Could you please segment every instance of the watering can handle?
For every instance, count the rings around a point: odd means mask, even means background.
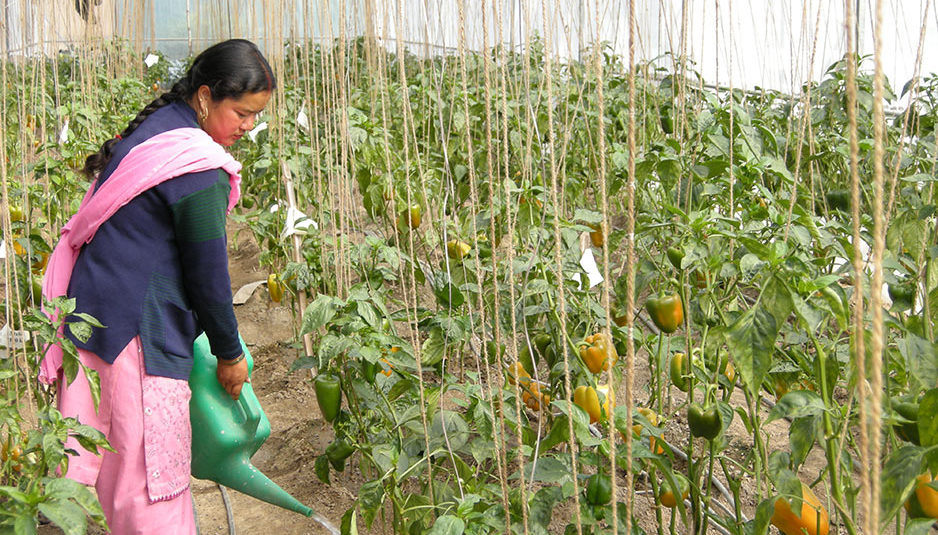
[[[256,403],[250,403],[247,398],[249,393],[251,398],[256,399],[252,391],[247,393],[246,389],[250,386],[246,383],[239,398],[238,403],[245,418],[245,425],[250,430],[247,435],[253,437],[261,419],[261,412],[259,411]]]

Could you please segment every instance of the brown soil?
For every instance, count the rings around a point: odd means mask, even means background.
[[[240,329],[256,362],[252,384],[271,425],[271,435],[252,460],[255,466],[285,490],[337,527],[345,512],[354,502],[359,487],[364,481],[357,468],[357,455],[350,459],[349,467],[341,474],[331,473],[332,485],[322,484],[313,473],[313,462],[332,440],[332,429],[320,416],[308,371],[287,372],[300,351],[294,341],[294,319],[287,303],[277,304],[268,298],[265,286],[260,285],[246,303],[236,306]],[[230,506],[226,506],[222,491],[214,482],[193,479],[192,486],[200,532],[205,535],[236,533],[274,533],[278,535],[322,534],[330,533],[315,520],[231,490],[226,491]],[[268,273],[260,270],[257,247],[247,230],[231,234],[230,267],[233,291],[253,282],[266,279]],[[639,480],[636,484],[635,516],[648,534],[656,532],[656,512],[647,482]],[[730,429],[730,445],[724,454],[736,458],[743,458],[753,446],[751,437],[737,417]],[[668,416],[666,427],[667,441],[680,449],[687,443],[687,426],[682,410]],[[635,395],[638,405],[646,400],[649,375],[646,358],[640,355],[636,360]],[[555,509],[550,532],[562,533],[564,526],[575,517],[572,502]],[[778,421],[766,426],[770,444],[787,449],[787,423]],[[812,481],[826,461],[816,447],[802,474],[805,481]],[[757,500],[752,485],[743,484],[742,508],[747,518],[753,517]],[[359,520],[360,533],[391,533],[390,528],[382,526],[379,518],[369,532]],[[670,510],[664,509],[663,525],[666,531]],[[46,526],[39,534],[62,533]],[[737,392],[735,406],[744,406],[742,395]],[[676,397],[673,404],[676,408],[684,398]],[[619,472],[619,484],[624,484],[624,473]],[[626,488],[622,485],[618,494],[622,496]],[[229,527],[229,510],[234,524]],[[685,465],[676,459],[677,467]]]

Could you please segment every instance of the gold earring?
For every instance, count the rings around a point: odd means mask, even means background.
[[[198,114],[198,118],[200,123],[204,123],[207,118],[208,114],[208,113],[205,106],[204,101],[200,100],[200,110]]]

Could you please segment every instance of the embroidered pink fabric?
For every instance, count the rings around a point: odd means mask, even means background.
[[[228,206],[229,213],[240,197],[241,165],[205,132],[198,128],[180,128],[161,133],[136,146],[123,158],[115,171],[102,185],[98,191],[94,192],[96,182],[91,185],[77,212],[62,229],[60,239],[50,256],[43,282],[43,296],[47,299],[65,295],[75,263],[82,246],[91,241],[97,230],[108,218],[138,195],[164,181],[184,174],[222,168],[229,174],[231,187]],[[53,384],[62,365],[62,350],[59,344],[49,345],[40,364],[39,380],[46,384]],[[55,318],[56,311],[43,310],[51,318]]]
[[[146,471],[148,496],[151,503],[175,498],[189,486],[191,469],[191,431],[189,409],[191,391],[186,381],[178,380],[146,374],[141,358],[142,394],[144,410],[144,456]]]

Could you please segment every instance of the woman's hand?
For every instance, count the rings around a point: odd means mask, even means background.
[[[246,359],[242,358],[236,364],[226,364],[224,360],[220,359],[218,361],[216,376],[219,382],[225,390],[234,400],[238,401],[244,383],[249,382],[248,367]]]

